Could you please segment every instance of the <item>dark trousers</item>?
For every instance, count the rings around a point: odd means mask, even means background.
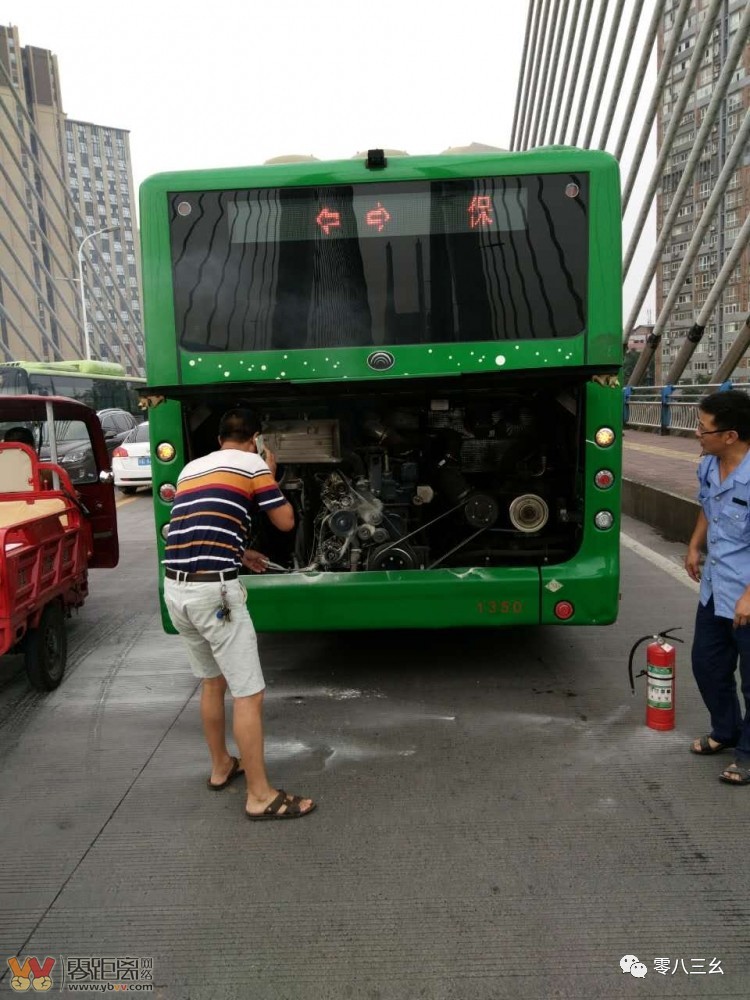
[[[732,619],[715,616],[712,596],[705,607],[699,603],[697,610],[692,655],[693,672],[700,692],[711,718],[711,739],[722,743],[736,746],[736,757],[750,760],[750,625],[734,628]],[[735,676],[739,659],[741,688],[745,706],[744,718],[740,707]]]

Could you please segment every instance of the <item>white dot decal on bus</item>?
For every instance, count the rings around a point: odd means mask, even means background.
[[[260,366],[262,372],[267,370],[267,365],[264,364]]]
[[[191,214],[192,208],[189,202],[185,201],[181,201],[177,207],[177,211],[179,215],[185,217]]]
[[[230,377],[230,372],[228,371],[224,371],[224,377]]]
[[[281,370],[279,378],[280,377],[286,377],[286,372]]]
[[[189,362],[190,367],[191,366],[195,366],[196,363],[194,359],[193,361],[192,358]]]

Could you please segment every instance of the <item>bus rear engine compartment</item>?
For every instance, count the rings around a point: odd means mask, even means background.
[[[286,571],[349,572],[418,570],[444,567],[539,565],[569,560],[579,547],[582,517],[582,411],[580,390],[570,387],[562,391],[507,391],[489,398],[466,395],[437,399],[346,397],[326,403],[317,400],[301,405],[254,405],[263,416],[263,441],[276,455],[279,485],[296,512],[296,529],[287,535],[275,530],[265,518],[255,518],[250,545]]]

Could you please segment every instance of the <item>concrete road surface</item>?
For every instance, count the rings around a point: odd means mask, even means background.
[[[50,995],[79,993],[69,985],[123,983],[134,968],[153,996],[177,1000],[414,1000],[545,1000],[549,998],[694,997],[746,998],[750,993],[747,856],[750,789],[726,787],[716,779],[725,757],[698,758],[687,753],[690,739],[708,729],[692,679],[687,646],[678,648],[677,729],[663,734],[645,728],[645,682],[631,697],[626,668],[630,644],[643,633],[678,625],[689,640],[696,596],[678,569],[682,552],[632,521],[625,526],[621,618],[615,627],[412,633],[387,632],[264,636],[261,645],[267,683],[267,750],[271,778],[278,786],[318,798],[319,810],[300,822],[252,824],[244,820],[241,782],[216,795],[205,790],[208,762],[201,736],[197,689],[178,639],[163,634],[157,612],[151,498],[140,495],[119,507],[123,555],[119,570],[92,573],[91,599],[70,625],[71,666],[61,688],[47,696],[31,692],[17,661],[5,661],[0,679],[0,756],[2,760],[0,988],[12,995],[8,957],[53,958]]]

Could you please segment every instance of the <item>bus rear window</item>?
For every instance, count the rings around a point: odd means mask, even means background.
[[[584,174],[538,175],[319,187],[171,193],[169,197],[175,314],[180,344],[187,350],[242,351],[574,337],[585,329],[588,257],[588,177]]]

